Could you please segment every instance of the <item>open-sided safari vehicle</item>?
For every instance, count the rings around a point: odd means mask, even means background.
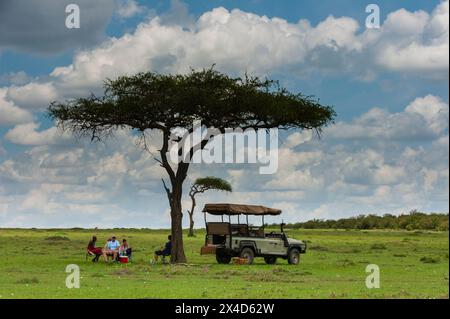
[[[278,257],[279,258],[287,259],[289,264],[298,264],[300,260],[300,254],[306,252],[306,243],[287,237],[283,229],[283,224],[281,224],[281,232],[273,232],[265,233],[264,224],[264,216],[269,215],[281,215],[281,210],[261,206],[251,205],[221,204],[206,204],[203,210],[205,216],[206,232],[205,245],[201,250],[202,254],[215,254],[218,263],[226,264],[230,262],[232,257],[246,258],[249,265],[253,262],[254,257],[264,257],[266,264],[275,264]],[[259,227],[249,226],[248,221],[248,215],[262,216],[262,226]],[[207,222],[207,214],[222,216],[222,222]],[[246,223],[240,223],[240,215],[246,216]],[[231,216],[237,216],[237,224],[231,223]],[[228,216],[228,222],[224,221],[224,216]]]

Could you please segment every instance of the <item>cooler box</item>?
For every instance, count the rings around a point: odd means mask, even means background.
[[[128,256],[119,256],[119,259],[120,263],[128,263],[129,259]]]

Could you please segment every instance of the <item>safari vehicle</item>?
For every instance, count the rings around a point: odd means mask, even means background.
[[[263,257],[267,264],[275,264],[278,258],[286,259],[289,264],[299,264],[301,254],[306,252],[306,243],[287,237],[283,229],[284,224],[281,224],[281,232],[273,232],[266,233],[264,225],[264,216],[269,215],[281,215],[281,210],[261,206],[251,205],[223,204],[206,204],[203,210],[205,218],[206,230],[205,246],[201,250],[202,254],[215,253],[217,262],[221,264],[227,264],[231,262],[232,257],[239,257],[247,260],[248,265],[252,263],[255,257]],[[249,215],[262,216],[262,226],[256,227],[249,225],[248,220]],[[222,216],[222,222],[207,222],[207,214]],[[240,223],[240,215],[246,216],[246,223]],[[237,223],[235,224],[230,221],[232,216],[237,216]],[[228,216],[228,222],[224,221],[224,216]]]

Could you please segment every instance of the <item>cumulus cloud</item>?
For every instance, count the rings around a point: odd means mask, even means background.
[[[349,216],[361,213],[395,213],[406,212],[415,208],[426,210],[446,210],[448,205],[448,123],[448,105],[436,96],[428,95],[415,99],[405,107],[403,112],[394,113],[375,108],[352,120],[340,122],[325,131],[321,139],[312,139],[310,133],[298,132],[290,134],[279,150],[279,170],[273,176],[261,176],[256,169],[249,168],[228,170],[228,178],[244,195],[236,197],[254,203],[260,202],[286,209],[290,219],[327,218]],[[212,196],[201,200],[200,205],[216,198]],[[280,197],[277,193],[288,192],[291,196]],[[415,130],[416,125],[420,126],[420,131]],[[401,131],[401,139],[396,135]]]
[[[419,140],[436,138],[440,134],[448,129],[449,105],[440,98],[432,95],[417,98],[408,105],[403,112],[391,113],[385,110],[378,108],[374,108],[355,119],[350,123],[344,122],[340,122],[326,130],[324,134],[329,138],[342,139],[376,139],[380,138],[392,140],[411,139]]]
[[[384,57],[388,49],[396,52],[409,45],[420,45],[428,54],[425,58],[416,50],[416,57],[422,59],[421,75],[429,72],[443,74],[448,71],[448,59],[442,59],[442,48],[448,47],[448,24],[445,32],[445,24],[441,25],[434,22],[442,15],[448,15],[448,2],[443,2],[430,17],[426,12],[410,13],[404,10],[391,14],[387,19],[381,30],[369,30],[358,34],[359,26],[356,20],[347,17],[337,18],[331,16],[316,26],[311,26],[307,20],[301,20],[295,24],[279,18],[268,18],[236,9],[229,11],[223,8],[216,8],[200,16],[193,29],[184,29],[178,25],[165,25],[159,16],[139,25],[134,33],[111,39],[96,49],[81,52],[75,56],[72,65],[56,68],[51,75],[62,89],[73,89],[77,87],[98,87],[105,78],[147,70],[155,70],[165,72],[186,72],[191,67],[197,68],[217,64],[218,68],[231,72],[241,72],[245,70],[262,74],[280,69],[300,73],[313,67],[319,70],[333,68],[342,71],[357,68],[361,69],[381,66],[391,70],[397,69],[395,62]],[[411,21],[402,30],[394,24],[398,16],[407,15]],[[436,30],[430,33],[433,39],[418,41],[429,28]],[[410,68],[402,71],[413,71],[418,64],[409,61]],[[400,62],[405,63],[405,59],[401,57]]]
[[[423,11],[419,11],[411,13],[403,9],[397,11],[389,14],[382,28],[381,33],[387,35],[385,39],[379,36],[375,44],[378,49],[377,58],[377,63],[382,66],[390,70],[412,72],[426,72],[430,76],[444,75],[444,73],[448,73],[449,63],[448,59],[449,43],[449,1],[442,1],[435,9],[431,15]]]
[[[15,105],[10,101],[6,100],[6,94],[7,90],[0,88],[0,126],[7,125],[11,125],[15,124],[28,122],[32,120],[32,115],[30,112],[23,109]]]
[[[32,122],[29,123],[21,124],[17,125],[6,133],[5,139],[13,143],[17,144],[30,146],[45,145],[50,145],[64,143],[69,139],[67,134],[62,134],[56,127],[52,127],[42,131],[37,131],[39,124]]]
[[[46,80],[8,87],[7,97],[17,105],[32,109],[41,109],[54,99],[62,99],[100,92],[104,79],[151,70],[161,72],[186,72],[193,68],[201,68],[215,64],[219,70],[240,75],[243,71],[264,75],[275,71],[298,76],[324,72],[338,72],[366,80],[374,80],[377,74],[386,70],[407,74],[412,72],[418,77],[448,78],[448,24],[443,22],[448,16],[448,1],[441,2],[431,14],[423,11],[411,12],[402,9],[389,14],[381,28],[363,31],[355,19],[348,17],[329,17],[314,26],[307,20],[299,20],[296,24],[277,17],[270,18],[236,9],[230,11],[220,7],[204,13],[186,29],[181,18],[171,20],[170,16],[182,15],[189,17],[186,7],[180,2],[174,0],[171,13],[156,16],[138,25],[135,31],[116,38],[110,38],[97,47],[76,53],[70,65],[56,67]]]
[[[432,127],[428,131],[434,133],[418,144],[414,130],[410,130],[411,138],[391,139],[390,135],[381,134],[372,140],[365,135],[352,137],[351,143],[347,143],[345,138],[336,138],[325,132],[321,139],[314,139],[308,132],[295,132],[289,135],[279,151],[279,171],[273,175],[259,175],[257,166],[243,165],[210,165],[202,164],[192,165],[186,187],[197,177],[209,175],[219,176],[232,182],[234,192],[226,195],[213,192],[205,194],[198,199],[199,208],[208,201],[244,202],[279,207],[285,211],[284,221],[295,221],[313,218],[332,218],[365,213],[402,213],[414,208],[429,210],[445,210],[448,202],[448,127],[436,126],[434,114],[442,112],[448,106],[435,96],[427,95],[411,102],[398,117],[411,112],[423,119],[420,125]],[[164,171],[148,153],[136,146],[137,138],[127,131],[119,131],[115,138],[103,144],[91,144],[82,140],[75,144],[56,144],[36,145],[18,159],[8,159],[0,163],[0,178],[10,185],[0,193],[0,200],[3,204],[0,222],[7,225],[41,225],[38,215],[52,225],[115,226],[119,225],[165,227],[169,226],[169,218],[167,214],[167,200],[161,185],[161,178],[166,176]],[[370,130],[381,131],[394,113],[382,111],[383,120],[367,121],[372,125]],[[358,118],[338,125],[354,125],[362,118],[372,118],[373,109]],[[29,124],[23,128],[25,136],[32,136],[38,126]],[[398,121],[394,118],[400,130],[406,130],[412,124],[407,121]],[[150,146],[153,150],[158,149],[158,136],[154,135]],[[96,223],[91,223],[91,215],[96,215]],[[186,197],[183,202],[185,208],[190,203]],[[197,215],[197,223],[201,223],[201,216]],[[52,134],[45,133],[50,142]]]
[[[6,94],[6,98],[13,101],[19,106],[27,109],[42,110],[48,107],[49,102],[54,101],[58,96],[57,92],[53,84],[48,82],[46,83],[31,82],[22,86],[11,86],[7,88]]]
[[[162,195],[161,177],[165,176],[158,163],[146,152],[136,146],[137,139],[128,132],[120,131],[104,144],[93,144],[85,140],[79,140],[75,143],[36,145],[16,158],[6,160],[0,163],[0,180],[9,186],[0,190],[0,199],[5,215],[0,217],[0,222],[3,226],[8,225],[62,226],[69,227],[76,225],[87,226],[86,222],[90,215],[96,215],[95,222],[89,223],[90,226],[102,226],[127,225],[131,227],[140,227],[149,226],[162,227],[168,219],[166,201]],[[147,190],[143,195],[141,190]]]

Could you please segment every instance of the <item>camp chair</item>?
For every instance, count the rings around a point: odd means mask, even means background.
[[[169,257],[169,261],[170,259],[170,255],[162,255],[161,261],[163,264],[167,264],[169,262],[166,261],[166,257]]]
[[[85,260],[87,261],[89,257],[93,257],[92,261],[96,263],[101,255],[97,255],[87,249],[86,251]]]
[[[161,261],[163,264],[167,264],[168,262],[166,261],[166,257],[170,257],[171,256],[170,252],[169,254],[164,254],[158,255],[161,257]],[[153,264],[157,263],[152,259],[151,263]],[[161,249],[159,250],[162,250],[162,246]]]

